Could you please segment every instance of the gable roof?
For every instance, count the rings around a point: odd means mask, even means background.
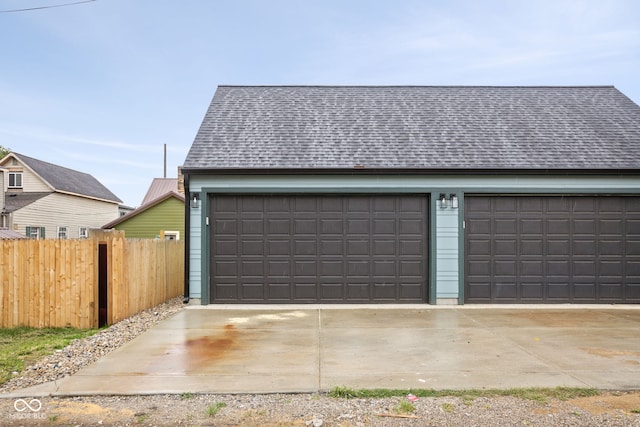
[[[171,191],[178,192],[178,178],[154,178],[149,188],[142,201],[142,205],[144,205]]]
[[[93,198],[116,203],[123,202],[95,178],[92,175],[56,165],[17,153],[11,152],[7,157],[13,156],[24,164],[49,185],[54,191]]]
[[[164,194],[144,204],[130,212],[102,226],[103,229],[107,229],[112,228],[119,224],[128,220],[148,210],[157,205],[170,198],[175,198],[183,203],[185,202],[185,198],[183,194],[181,194],[176,191],[169,191]]]
[[[406,169],[431,170],[636,170],[640,168],[640,107],[612,86],[565,87],[371,86],[219,86],[184,163],[184,171],[188,173],[260,169],[282,170],[353,169],[395,170]]]

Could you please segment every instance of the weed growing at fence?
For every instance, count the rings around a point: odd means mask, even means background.
[[[69,328],[45,328],[41,329],[28,327],[16,327],[14,328],[0,328],[0,384],[3,384],[13,376],[13,372],[20,372],[27,366],[35,362],[42,357],[51,354],[57,349],[63,348],[74,339],[84,338],[94,334],[99,331],[95,329],[84,330]]]

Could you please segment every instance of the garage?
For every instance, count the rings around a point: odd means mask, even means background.
[[[465,270],[464,299],[467,303],[640,303],[640,196],[490,196],[465,196]]]
[[[224,195],[214,194],[209,197],[211,220],[209,240],[210,252],[210,303],[423,303],[427,301],[428,255],[428,195]]]

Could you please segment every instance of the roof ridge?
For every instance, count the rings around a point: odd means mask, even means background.
[[[598,88],[606,88],[608,89],[615,88],[615,85],[410,85],[412,84],[404,85],[330,85],[332,84],[322,85],[315,84],[307,85],[298,85],[294,84],[288,85],[245,85],[221,84],[217,87],[242,88],[485,88],[498,89],[503,88],[507,89],[518,88],[550,88],[554,89],[569,88],[574,89],[587,88],[591,89]]]

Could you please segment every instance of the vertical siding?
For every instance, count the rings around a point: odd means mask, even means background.
[[[458,298],[459,294],[459,265],[458,261],[459,229],[459,217],[461,209],[453,209],[449,207],[444,209],[437,206],[436,212],[436,298]]]

